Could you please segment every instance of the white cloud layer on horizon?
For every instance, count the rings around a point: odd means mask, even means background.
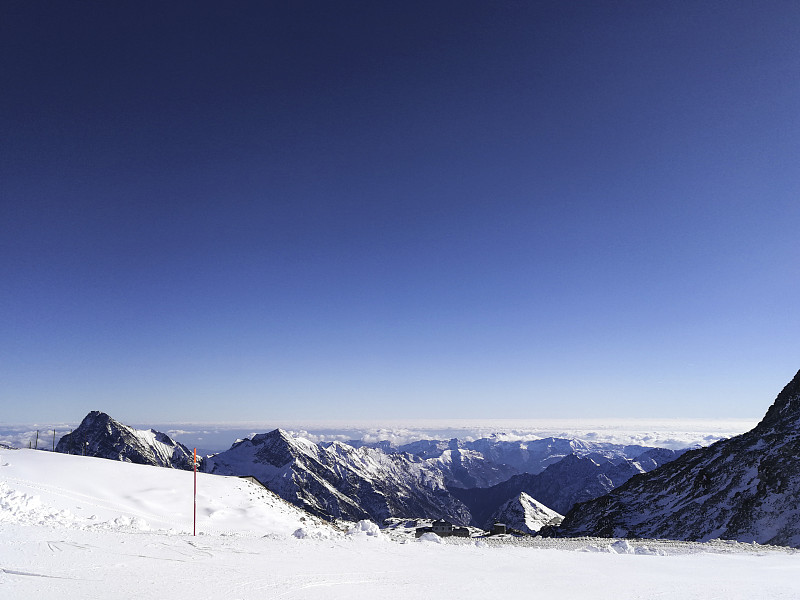
[[[414,421],[378,424],[366,422],[322,422],[302,424],[289,422],[247,422],[211,424],[211,423],[132,424],[135,428],[155,429],[190,447],[195,446],[207,454],[228,449],[236,440],[281,428],[296,436],[319,442],[356,440],[367,444],[387,440],[396,446],[423,439],[447,439],[457,438],[468,441],[490,437],[511,441],[525,441],[548,437],[577,438],[589,441],[620,444],[633,444],[677,449],[699,445],[704,446],[742,433],[752,428],[759,419],[606,419],[567,420],[559,419],[524,420],[497,419],[484,421],[462,420]],[[39,429],[39,448],[52,448],[52,430],[56,429],[56,441],[78,425],[61,423],[47,426],[32,425],[0,426],[0,442],[17,447],[26,447],[33,444]]]

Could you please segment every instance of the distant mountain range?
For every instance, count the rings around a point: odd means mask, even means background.
[[[200,470],[225,475],[253,476],[278,495],[309,512],[329,520],[371,520],[382,524],[388,519],[447,519],[455,524],[485,527],[498,518],[514,529],[554,536],[586,536],[665,538],[702,541],[717,538],[800,547],[800,386],[800,371],[781,392],[755,429],[705,448],[683,451],[597,443],[555,438],[514,442],[492,438],[476,440],[424,440],[396,447],[389,443],[315,443],[278,429],[235,442],[229,450],[204,458]],[[92,411],[75,431],[59,440],[57,451],[181,469],[191,469],[191,453],[185,446],[154,430],[138,430],[119,423],[104,413]]]
[[[582,455],[572,453],[551,464],[539,474],[527,473],[516,475],[501,483],[488,488],[461,489],[454,487],[449,488],[450,492],[466,504],[470,511],[475,525],[484,527],[488,526],[492,515],[500,504],[525,493],[551,509],[565,515],[575,504],[604,495],[632,477],[675,459],[683,452],[664,449],[651,449],[632,459],[619,457],[612,459],[598,453]]]
[[[642,537],[703,541],[716,538],[800,547],[800,400],[800,370],[779,394],[761,422],[751,431],[707,447],[687,452],[672,462],[649,473],[636,476],[610,493],[576,506],[566,516],[560,527],[547,530],[549,535],[567,536]]]
[[[456,524],[482,526],[499,507],[523,492],[560,512],[565,512],[575,503],[601,495],[633,476],[675,457],[674,451],[554,438],[514,442],[490,438],[467,442],[460,440],[423,440],[396,447],[386,442],[370,444],[332,442],[315,443],[278,429],[235,442],[229,450],[203,459],[199,470],[222,475],[253,476],[278,495],[311,513],[330,520],[371,520],[381,523],[390,518],[414,518],[445,519]],[[191,468],[191,451],[159,431],[133,429],[96,410],[85,417],[78,429],[61,439],[56,451],[86,454],[116,460],[187,469]]]
[[[380,449],[385,453],[408,454],[433,462],[443,471],[448,486],[461,488],[490,487],[507,480],[511,476],[524,473],[539,474],[551,465],[570,455],[583,456],[593,455],[599,458],[615,461],[639,457],[644,453],[653,450],[663,450],[637,445],[625,445],[589,442],[577,439],[555,438],[551,437],[527,441],[509,441],[491,437],[470,441],[452,439],[448,441],[434,440],[422,440],[395,447],[388,442],[381,442],[367,446]],[[359,442],[349,442],[354,448],[366,445]]]

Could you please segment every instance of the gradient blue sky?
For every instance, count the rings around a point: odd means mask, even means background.
[[[94,408],[127,422],[439,418],[759,417],[800,366],[800,172],[800,4],[794,1],[722,2],[38,2],[25,0],[0,3],[0,419],[7,422],[77,420]]]

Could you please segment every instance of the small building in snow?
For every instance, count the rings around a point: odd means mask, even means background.
[[[434,533],[441,537],[449,537],[453,536],[458,537],[470,537],[469,529],[466,527],[458,527],[449,522],[442,519],[440,519],[433,522],[431,526],[416,528],[415,537],[419,538],[426,533]]]
[[[441,537],[444,537],[452,535],[453,528],[453,524],[444,520],[440,519],[433,522],[432,527],[432,531]]]
[[[506,524],[502,523],[495,523],[492,525],[489,535],[499,535],[507,533],[507,529]]]

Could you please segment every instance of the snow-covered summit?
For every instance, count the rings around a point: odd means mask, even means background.
[[[67,454],[77,454],[141,464],[192,470],[192,451],[163,433],[153,430],[138,430],[123,424],[100,411],[90,411],[83,420],[77,429],[61,438],[55,452]]]
[[[535,535],[542,527],[549,525],[554,526],[560,524],[564,517],[522,491],[519,495],[503,504],[492,516],[492,521],[504,523],[508,528]]]

